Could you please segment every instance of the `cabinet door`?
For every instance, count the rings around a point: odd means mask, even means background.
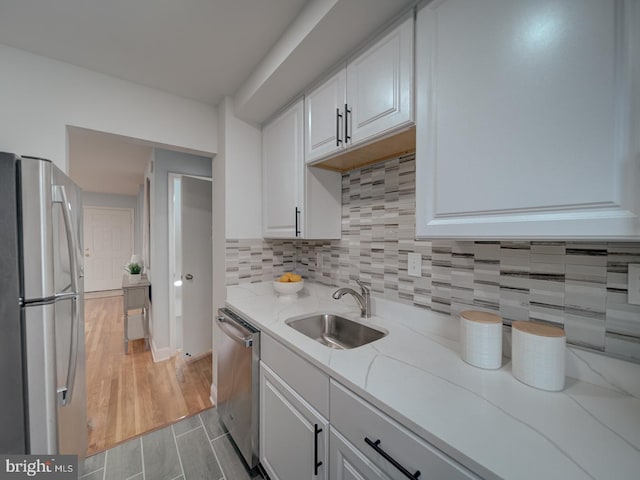
[[[264,237],[291,238],[302,235],[302,221],[301,216],[298,212],[303,210],[304,165],[303,156],[303,103],[302,99],[264,126],[263,131],[263,233]]]
[[[640,239],[640,170],[636,164],[640,149],[640,67],[638,43],[640,16],[632,1],[603,2],[598,0],[563,2],[524,0],[513,2],[464,2],[448,0],[427,4],[418,11],[416,52],[417,80],[416,220],[418,237],[565,239]]]
[[[381,471],[349,442],[332,427],[330,429],[330,467],[331,471],[330,476],[330,480],[389,480],[390,477],[387,476]]]
[[[341,150],[344,146],[344,116],[346,72],[344,68],[338,72],[306,95],[305,98],[306,120],[305,161],[308,163],[330,155]]]
[[[347,69],[347,102],[349,110],[346,115],[350,143],[356,144],[413,122],[413,65],[414,19],[412,15],[349,63]]]
[[[269,368],[261,361],[260,386],[260,461],[272,480],[281,480],[328,479],[328,422]],[[316,469],[316,462],[321,464]]]

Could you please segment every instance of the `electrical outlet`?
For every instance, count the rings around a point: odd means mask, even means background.
[[[321,252],[317,252],[316,257],[316,270],[321,270],[323,266],[323,259],[322,254]]]
[[[408,276],[418,277],[422,277],[422,255],[419,253],[412,252],[408,254]]]
[[[640,264],[628,264],[628,303],[631,304],[640,305]]]

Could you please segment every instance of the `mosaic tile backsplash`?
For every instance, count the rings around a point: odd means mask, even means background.
[[[565,242],[415,240],[415,156],[409,155],[345,173],[342,178],[342,239],[328,242],[267,240],[259,239],[226,240],[227,260],[226,277],[228,285],[272,280],[285,271],[295,270],[305,278],[330,285],[354,285],[357,277],[370,286],[374,295],[457,316],[460,311],[471,308],[498,313],[508,325],[514,320],[529,319],[563,325],[569,342],[593,349],[640,360],[640,306],[627,304],[627,267],[629,263],[640,263],[640,243],[603,242],[599,243]],[[422,278],[410,277],[407,272],[407,252],[419,252],[422,256]],[[321,265],[316,265],[320,253]]]

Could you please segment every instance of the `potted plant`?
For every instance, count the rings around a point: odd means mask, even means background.
[[[125,265],[125,270],[129,272],[129,282],[132,284],[136,284],[140,282],[141,277],[142,265],[136,262],[132,262]]]

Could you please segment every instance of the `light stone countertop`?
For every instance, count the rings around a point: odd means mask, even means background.
[[[546,392],[523,384],[512,376],[510,360],[506,357],[500,370],[482,370],[461,361],[457,340],[458,322],[447,315],[373,297],[373,318],[361,321],[389,332],[385,338],[355,349],[340,351],[323,346],[285,324],[287,319],[313,313],[333,312],[359,321],[359,309],[349,295],[338,301],[330,297],[335,288],[307,282],[295,301],[277,298],[271,282],[227,287],[227,306],[404,425],[482,477],[517,479],[638,479],[640,475],[640,366],[568,348],[567,373],[588,379],[590,383],[568,377],[563,392]]]

